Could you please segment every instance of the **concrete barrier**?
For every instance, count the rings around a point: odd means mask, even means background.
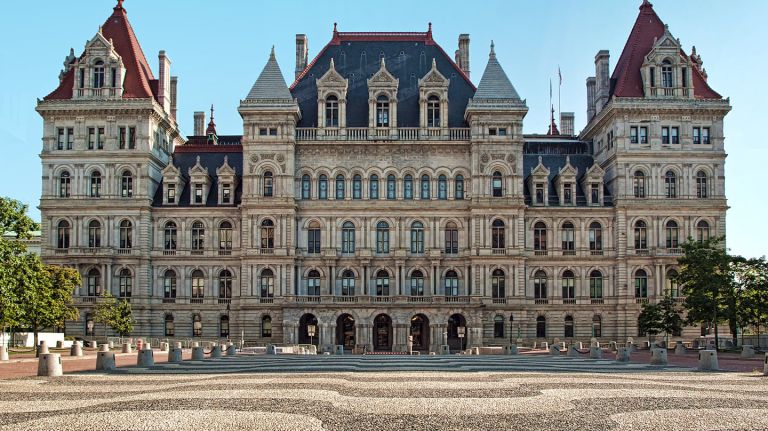
[[[237,354],[237,349],[235,345],[231,343],[229,343],[228,347],[227,345],[226,354],[228,356],[236,356]]]
[[[335,355],[343,355],[344,353],[344,346],[342,345],[335,345],[334,352]]]
[[[137,359],[137,367],[150,367],[154,366],[154,359],[153,352],[149,344],[146,344],[143,349],[138,352]]]
[[[174,346],[169,349],[168,356],[168,363],[178,363],[182,362],[183,358],[183,350]]]
[[[192,360],[203,360],[205,359],[204,348],[198,345],[199,346],[193,346],[192,351]]]
[[[58,353],[47,353],[43,354],[40,354],[38,362],[38,369],[37,376],[57,377],[62,376],[63,372],[61,360],[61,355]]]
[[[718,358],[716,350],[704,350],[699,352],[698,361],[698,370],[703,371],[715,371],[719,370]]]
[[[630,362],[631,348],[627,347],[621,347],[617,349],[616,354],[616,361],[619,362]]]
[[[99,352],[106,352],[110,351],[109,345],[107,344],[101,344],[103,345],[99,346]]]
[[[506,346],[504,346],[504,354],[509,355],[515,355],[519,354],[517,345],[513,344],[512,345]]]
[[[573,358],[577,358],[580,357],[580,353],[576,348],[574,345],[572,345],[568,347],[567,353],[567,357]]]
[[[675,346],[674,354],[679,355],[683,355],[687,352],[687,348],[685,346],[682,342],[683,341],[678,341]]]
[[[98,347],[98,343],[95,341],[90,341],[88,347],[92,349],[97,349]]]
[[[96,369],[98,371],[107,371],[114,370],[116,366],[115,359],[115,353],[110,351],[108,352],[97,352]]]
[[[75,341],[72,345],[70,349],[70,356],[81,357],[83,356],[83,353],[81,344],[79,341]]]
[[[651,349],[651,353],[650,364],[653,365],[658,365],[662,366],[668,364],[668,353],[666,349],[659,348]]]
[[[750,345],[743,345],[742,348],[741,357],[744,358],[751,358],[755,357],[755,351],[754,346]]]
[[[596,346],[592,346],[591,348],[590,346],[590,358],[593,359],[602,359],[602,350],[600,347]]]
[[[558,345],[551,345],[549,348],[549,354],[552,356],[560,356],[560,346]]]
[[[123,343],[122,346],[122,353],[132,353],[132,347],[130,343]]]
[[[49,353],[49,349],[46,341],[44,340],[40,341],[40,342],[38,346],[38,352],[40,355]]]
[[[9,359],[9,355],[7,347],[5,345],[1,345],[3,346],[0,346],[0,361],[8,361]]]
[[[266,350],[265,354],[270,355],[275,355],[277,354],[277,350],[275,345],[271,344],[269,344],[266,346]]]
[[[448,345],[441,345],[440,352],[441,355],[445,355],[450,354],[450,346]]]
[[[222,349],[221,345],[217,344],[212,347],[210,354],[210,358],[214,359],[221,358],[222,356]]]

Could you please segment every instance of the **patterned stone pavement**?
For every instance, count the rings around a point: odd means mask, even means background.
[[[240,356],[158,365],[149,369],[123,368],[109,374],[91,373],[72,374],[56,379],[33,378],[0,381],[0,430],[42,429],[169,430],[200,429],[289,430],[403,430],[578,429],[657,430],[768,429],[768,379],[753,373],[702,373],[676,367],[656,367],[640,364],[618,364],[613,361],[541,356],[462,357]]]

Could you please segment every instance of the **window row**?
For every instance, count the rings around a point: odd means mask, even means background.
[[[414,199],[426,200],[435,198],[439,200],[448,200],[450,195],[457,200],[465,200],[465,180],[463,175],[459,174],[453,178],[453,190],[449,190],[449,180],[447,176],[442,174],[438,176],[436,183],[437,189],[433,191],[433,179],[424,173],[419,179],[410,174],[406,174],[401,180],[392,173],[380,179],[378,175],[374,174],[367,178],[367,193],[364,189],[364,179],[360,174],[356,174],[352,177],[351,190],[347,190],[347,180],[341,173],[331,180],[325,173],[318,176],[314,194],[310,175],[306,174],[301,177],[301,199],[307,200],[314,198],[324,200],[330,197],[339,200],[350,198],[355,200],[364,199],[383,199],[394,200],[400,197],[407,200]],[[501,196],[501,174],[498,173],[498,196]],[[330,185],[333,189],[329,190]]]
[[[96,268],[91,268],[85,275],[83,282],[83,290],[82,295],[91,297],[102,296],[105,292],[102,278],[102,274],[100,270]],[[133,274],[129,269],[124,268],[119,271],[117,277],[118,287],[116,296],[119,298],[128,299],[132,296],[133,286]]]
[[[504,316],[500,315],[495,315],[493,319],[493,338],[501,338],[512,337],[513,334],[505,334],[505,330],[506,324]],[[562,336],[565,338],[573,338],[575,335],[575,324],[573,316],[567,314],[563,320],[563,331]],[[598,338],[602,336],[602,316],[595,314],[591,320],[591,337]],[[545,316],[537,316],[536,321],[536,338],[547,338],[547,321]],[[514,324],[514,319],[510,315],[509,323],[511,329]]]
[[[677,198],[682,196],[681,190],[681,179],[675,171],[671,170],[667,170],[663,176],[663,196],[672,199]],[[641,170],[636,170],[633,175],[632,179],[633,195],[637,198],[645,198],[649,196],[648,182],[650,178]],[[695,175],[695,194],[696,198],[707,198],[710,194],[710,182],[707,173],[702,170],[698,170]]]
[[[680,126],[661,126],[661,144],[680,144]],[[692,143],[696,145],[702,144],[707,145],[711,144],[710,133],[710,127],[693,126],[691,130],[692,134]],[[648,136],[648,126],[630,126],[630,144],[645,144],[649,143]]]
[[[99,150],[104,149],[107,138],[105,127],[87,127],[86,132],[86,148],[90,150]],[[73,150],[75,142],[75,134],[74,127],[60,127],[56,129],[56,150]],[[136,149],[136,127],[131,127],[121,126],[117,128],[117,141],[119,149]]]
[[[56,233],[55,244],[57,249],[67,249],[74,245],[72,241],[72,224],[67,220],[60,220],[56,225]],[[95,249],[103,246],[104,229],[101,223],[97,220],[91,220],[87,227],[87,247]],[[126,250],[133,248],[133,223],[128,220],[123,220],[119,223],[118,230],[118,248]]]
[[[664,226],[664,232],[663,243],[659,246],[664,246],[669,249],[678,249],[681,245],[681,236],[679,224],[673,220],[668,220]],[[642,220],[635,221],[633,232],[634,244],[635,250],[641,251],[648,250],[649,246],[648,238],[649,240],[648,226],[646,222]],[[710,238],[710,224],[705,220],[701,220],[696,223],[695,230],[695,235],[694,239],[700,242],[704,242]]]
[[[103,196],[103,186],[105,182],[104,177],[101,172],[94,169],[87,178],[87,186],[86,195],[93,198],[98,198]],[[117,180],[118,196],[124,198],[129,198],[134,196],[134,178],[132,173],[125,169]],[[67,198],[71,197],[73,193],[72,180],[73,178],[69,171],[64,170],[58,175],[58,197],[63,198]]]

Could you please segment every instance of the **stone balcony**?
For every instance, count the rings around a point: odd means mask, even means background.
[[[382,140],[403,141],[470,141],[470,128],[410,128],[406,127],[396,128],[369,128],[296,128],[296,141],[378,141]]]

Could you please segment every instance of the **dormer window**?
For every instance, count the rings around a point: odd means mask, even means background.
[[[166,189],[166,202],[169,204],[175,204],[176,202],[176,185],[174,184],[167,184]]]
[[[544,184],[539,183],[535,185],[535,203],[538,205],[543,205],[544,203]]]
[[[223,183],[225,184],[222,184],[222,203],[225,204],[229,204],[232,202],[231,197],[231,184],[227,183]]]
[[[376,108],[376,127],[389,127],[390,121],[390,106],[389,99],[385,95],[381,95],[377,97]]]
[[[194,203],[197,204],[202,204],[203,202],[203,184],[198,183],[194,185]]]
[[[335,95],[331,95],[326,99],[325,108],[325,127],[339,127],[339,104],[338,99]]]
[[[672,65],[669,60],[664,60],[662,63],[662,87],[667,88],[673,88],[673,70]]]
[[[599,196],[599,184],[591,184],[590,187],[590,203],[593,205],[599,205],[600,201]]]
[[[93,73],[93,88],[100,88],[104,87],[105,77],[104,62],[98,59],[94,64]]]
[[[573,204],[573,184],[567,183],[566,182],[563,186],[563,204],[565,205],[569,205]]]
[[[440,101],[437,95],[432,95],[428,97],[427,106],[427,127],[440,127],[441,124],[440,119]]]

